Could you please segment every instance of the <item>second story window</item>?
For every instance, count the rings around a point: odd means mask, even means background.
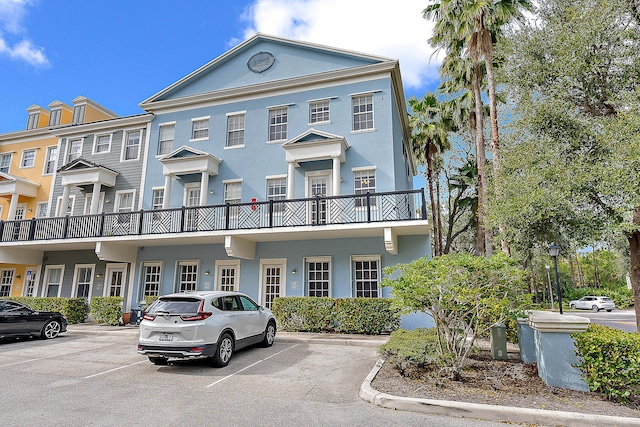
[[[30,168],[34,166],[35,164],[36,151],[35,149],[31,149],[29,150],[24,150],[22,154],[22,160],[20,166],[20,168]]]
[[[201,118],[192,119],[192,135],[191,140],[198,140],[207,139],[209,136],[209,117],[203,117]]]
[[[9,154],[1,154],[0,157],[0,172],[5,173],[9,173],[10,166],[12,157],[12,154],[8,153]]]
[[[269,141],[274,141],[283,140],[287,139],[288,111],[288,107],[282,108],[277,108],[269,110]]]
[[[80,105],[76,105],[74,108],[73,113],[72,124],[77,124],[84,123],[84,118],[86,106],[87,105],[84,104]]]
[[[47,147],[44,167],[43,174],[47,175],[52,174],[55,170],[56,163],[57,157],[57,147],[53,146],[51,147]]]
[[[232,182],[228,182],[224,184],[224,203],[237,204],[241,202],[242,181],[234,181]]]
[[[163,208],[164,196],[164,191],[163,187],[158,189],[153,189],[152,202],[153,204],[152,209],[156,210],[161,209]]]
[[[82,149],[82,139],[79,139],[75,140],[70,140],[68,143],[68,152],[67,156],[66,163],[68,163],[80,157]]]
[[[119,213],[133,212],[134,192],[132,191],[127,191],[118,193],[116,203],[117,203],[116,210]]]
[[[353,96],[352,101],[353,122],[352,130],[355,131],[374,129],[373,116],[373,95],[364,95],[362,96]]]
[[[49,119],[49,126],[55,126],[60,124],[62,109],[55,109],[51,111]]]
[[[329,108],[329,100],[325,100],[323,101],[311,102],[309,105],[309,123],[312,124],[325,123],[330,121]]]
[[[275,178],[269,178],[267,181],[267,200],[271,201],[275,201],[284,200],[286,197],[286,177],[277,177]],[[274,203],[274,213],[281,213],[283,210],[283,203]]]
[[[170,153],[173,149],[174,138],[175,132],[175,123],[169,123],[167,124],[161,124],[159,128],[159,134],[158,155],[162,155]]]
[[[234,114],[227,117],[228,132],[227,137],[227,147],[240,146],[244,146],[245,114]]]
[[[368,193],[375,193],[376,189],[375,169],[368,169],[364,170],[358,170],[354,171],[354,194],[361,195],[365,195]],[[362,199],[359,198],[355,200],[356,207],[366,206],[366,199],[362,198]],[[371,206],[375,205],[375,198],[371,197]]]
[[[133,131],[125,133],[125,140],[124,145],[123,160],[134,160],[138,159],[140,150],[141,131]]]
[[[32,129],[36,129],[38,126],[39,119],[40,113],[30,113],[28,117],[27,129],[29,130]]]
[[[107,134],[109,135],[97,135],[96,137],[94,149],[94,153],[107,153],[110,151],[111,141],[111,134]]]

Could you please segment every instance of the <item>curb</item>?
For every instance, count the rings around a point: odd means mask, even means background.
[[[372,388],[371,383],[383,365],[385,359],[379,359],[362,384],[360,388],[359,396],[364,400],[384,408],[398,410],[440,415],[479,419],[490,421],[522,423],[527,424],[535,423],[545,425],[563,425],[579,427],[600,427],[604,425],[617,426],[639,426],[640,419],[636,418],[596,415],[559,411],[524,408],[429,399],[400,397],[382,393]]]

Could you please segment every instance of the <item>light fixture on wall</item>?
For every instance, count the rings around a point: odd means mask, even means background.
[[[27,212],[31,213],[32,212],[34,211],[30,208],[26,210],[28,211]]]
[[[209,274],[210,276],[210,271],[208,270],[207,270],[203,273],[208,276]]]
[[[107,203],[111,203],[111,200],[109,199],[107,199],[103,202]]]
[[[103,273],[96,273],[96,278],[100,279],[104,277]]]
[[[15,276],[18,280],[19,279],[21,278],[21,275],[19,274]]]
[[[212,189],[208,192],[213,195],[214,193],[214,189]]]
[[[295,275],[297,272],[296,268],[294,268],[291,270],[291,274]]]

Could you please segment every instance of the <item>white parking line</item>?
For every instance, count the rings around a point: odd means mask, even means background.
[[[299,344],[295,344],[285,349],[271,355],[239,370],[220,379],[206,386],[206,388],[208,388],[217,384],[242,372],[262,362],[267,360],[288,350],[297,346]]]
[[[56,357],[65,355],[78,353],[76,350],[75,352],[61,353],[48,356],[40,357],[41,358],[28,359],[3,365],[0,365],[0,368],[26,363],[42,360],[44,359]]]
[[[131,364],[122,366],[108,370],[94,374],[87,376],[84,377],[84,379],[88,379],[115,371],[133,366],[143,363],[147,362],[147,360],[143,360]]]

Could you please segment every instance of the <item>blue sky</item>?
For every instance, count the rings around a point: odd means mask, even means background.
[[[45,107],[55,99],[70,105],[73,98],[81,94],[122,116],[142,113],[139,103],[258,32],[399,59],[406,96],[420,96],[437,85],[437,63],[430,61],[432,50],[428,45],[432,24],[422,18],[421,11],[426,5],[425,0],[273,0],[62,0],[0,0],[0,133],[22,130],[26,128],[27,108],[33,104]]]

